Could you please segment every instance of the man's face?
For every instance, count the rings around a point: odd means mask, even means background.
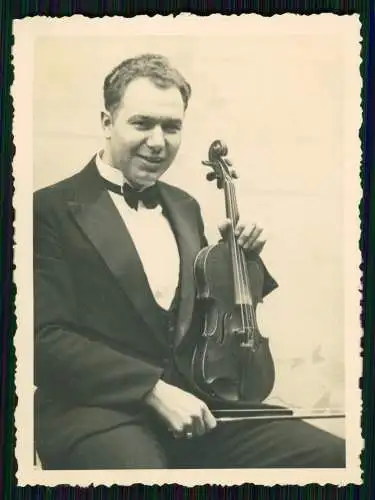
[[[121,104],[112,117],[106,113],[102,115],[102,124],[108,144],[110,157],[113,166],[121,170],[126,178],[137,187],[151,185],[168,169],[177,154],[181,141],[181,132],[184,115],[184,106],[181,94],[178,88],[174,86],[165,89],[156,87],[148,78],[140,78],[130,82],[125,91]]]

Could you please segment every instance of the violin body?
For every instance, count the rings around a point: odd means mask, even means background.
[[[203,391],[213,398],[228,401],[245,401],[251,403],[258,403],[264,400],[273,389],[275,378],[275,370],[268,340],[260,334],[254,315],[257,305],[262,299],[264,276],[262,262],[258,255],[249,253],[246,259],[246,267],[252,300],[252,304],[235,304],[234,282],[229,245],[225,242],[221,242],[216,245],[210,246],[201,250],[196,257],[194,270],[198,299],[204,301],[205,319],[203,332],[195,347],[191,366],[194,380]],[[250,332],[243,328],[243,319],[244,311],[249,314],[248,308],[252,307],[251,316]],[[249,333],[252,341],[248,341]]]

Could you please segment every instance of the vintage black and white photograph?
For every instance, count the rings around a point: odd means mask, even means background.
[[[358,133],[361,125],[360,26],[358,16],[327,15],[307,16],[284,15],[266,19],[256,15],[195,17],[191,15],[172,17],[25,19],[14,24],[14,175],[17,386],[16,410],[18,479],[19,485],[160,484],[345,484],[361,482],[361,359],[359,218],[361,145]]]

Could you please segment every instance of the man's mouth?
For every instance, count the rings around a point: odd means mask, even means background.
[[[143,160],[144,160],[149,163],[157,165],[161,163],[166,159],[162,157],[150,157],[141,155],[137,155]]]

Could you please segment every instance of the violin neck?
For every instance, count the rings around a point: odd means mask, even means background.
[[[235,189],[234,185],[232,181],[226,180],[224,183],[225,202],[226,214],[227,219],[231,220],[233,228],[235,227],[239,219],[239,212]]]
[[[235,236],[234,230],[239,220],[239,212],[234,185],[232,181],[225,180],[224,185],[226,216],[232,223],[232,226],[228,232],[228,241],[231,257],[233,275],[234,293],[235,304],[252,303],[248,286],[247,270],[243,250],[239,245]]]

